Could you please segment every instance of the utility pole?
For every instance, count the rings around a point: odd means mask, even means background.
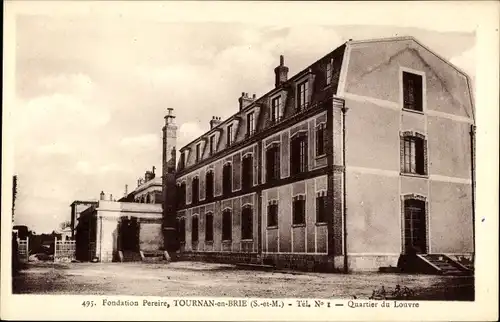
[[[14,175],[13,178],[12,195],[12,224],[14,224],[15,210],[15,204],[17,196],[17,175]]]

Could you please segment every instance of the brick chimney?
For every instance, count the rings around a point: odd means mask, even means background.
[[[213,116],[209,123],[210,123],[210,129],[212,129],[217,126],[221,123],[221,118],[219,117]]]
[[[105,200],[105,193],[102,191],[101,190],[100,196],[100,200]]]
[[[242,94],[240,98],[238,99],[239,103],[239,107],[240,111],[254,102],[256,98],[256,96],[254,93],[252,97],[250,97],[248,93],[244,92],[242,92]]]
[[[284,56],[280,54],[280,65],[278,66],[274,69],[275,75],[275,87],[278,87],[283,83],[287,81],[288,74],[289,68],[284,65]]]
[[[145,182],[147,182],[151,180],[155,177],[155,175],[153,171],[146,171],[145,174]]]
[[[124,197],[127,197],[128,195],[128,184],[125,185]]]
[[[113,196],[114,195],[110,194],[109,199],[109,201],[113,201]]]

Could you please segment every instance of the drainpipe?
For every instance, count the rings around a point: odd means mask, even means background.
[[[348,109],[345,106],[345,100],[341,109],[342,113],[342,138],[343,142],[342,146],[343,178],[343,232],[344,230],[343,239],[344,266],[344,273],[348,274],[349,270],[348,264],[347,243],[347,228],[346,219],[347,215],[346,192],[346,140],[345,119],[346,113]]]
[[[475,138],[476,126],[472,124],[470,127],[470,133],[471,155],[471,173],[472,201],[472,212],[473,244],[472,261],[474,264],[475,260],[475,242],[476,244],[475,237]]]
[[[99,243],[99,261],[102,262],[102,216],[99,216],[100,222],[100,227],[99,236],[100,234]]]

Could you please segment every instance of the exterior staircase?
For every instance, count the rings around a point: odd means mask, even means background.
[[[140,253],[141,252],[127,251],[120,251],[120,261],[123,262],[140,262],[142,259]]]
[[[159,250],[149,251],[144,251],[146,250],[139,252],[141,253],[142,261],[144,262],[148,262],[152,263],[157,262],[163,262],[166,260],[165,256],[164,251]]]
[[[161,250],[148,251],[143,250],[139,251],[118,251],[119,262],[126,262],[163,262],[170,261],[169,255],[165,252]]]
[[[440,275],[472,275],[473,271],[469,268],[461,264],[449,257],[443,254],[418,254],[418,258],[427,265],[431,272],[436,273]]]

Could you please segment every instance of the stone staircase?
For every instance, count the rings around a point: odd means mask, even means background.
[[[142,261],[145,262],[163,262],[167,260],[166,256],[164,251],[159,250],[155,250],[153,251],[141,251],[140,254],[141,252]]]
[[[436,273],[440,275],[472,275],[472,270],[449,257],[443,254],[419,254],[418,257],[425,263]]]
[[[119,255],[121,263],[122,262],[140,262],[142,259],[140,253],[141,252],[127,251],[119,251],[120,255]]]

